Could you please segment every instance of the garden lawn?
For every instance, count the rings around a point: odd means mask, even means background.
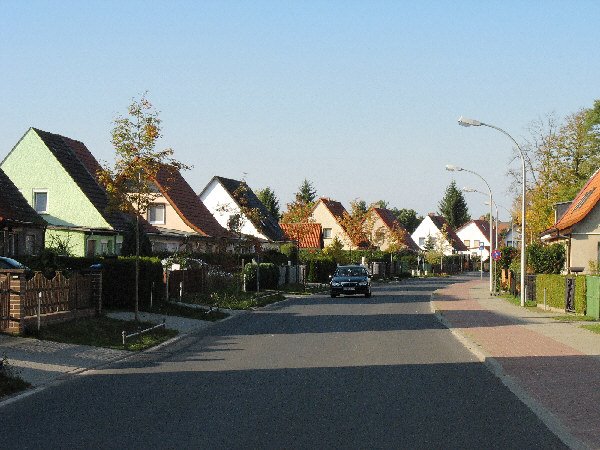
[[[227,314],[218,310],[210,310],[202,308],[198,308],[188,307],[170,302],[159,305],[147,309],[147,312],[171,316],[175,316],[189,318],[198,320],[215,321],[221,320],[229,316]]]
[[[251,292],[216,292],[209,295],[203,294],[190,294],[183,297],[182,302],[187,303],[204,305],[208,305],[220,308],[239,310],[243,310],[263,306],[286,299],[282,293],[277,291],[271,292],[265,291],[257,295]]]
[[[29,333],[39,339],[67,343],[119,349],[123,349],[122,340],[122,330],[129,334],[139,330],[148,328],[156,324],[145,322],[125,321],[102,316],[90,318],[78,319],[67,322],[53,324],[42,327],[40,331],[31,332]],[[155,346],[177,335],[178,331],[162,328],[157,329],[129,339],[125,348],[128,350],[139,351]]]
[[[580,327],[591,331],[595,333],[600,334],[600,323],[595,323],[597,324],[583,325]]]
[[[27,388],[31,385],[30,384],[16,376],[10,375],[4,370],[0,370],[0,398],[18,392]]]

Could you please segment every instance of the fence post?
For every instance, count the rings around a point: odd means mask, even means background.
[[[38,292],[37,311],[37,329],[39,333],[41,326],[41,305],[42,291]]]
[[[168,302],[169,300],[169,282],[170,272],[167,267],[166,272],[166,280],[165,284],[166,288],[165,301]]]
[[[183,285],[183,281],[180,282],[179,297],[179,301],[182,302]]]
[[[547,309],[546,304],[546,287],[544,287],[544,293],[543,297],[544,301],[544,311],[548,310]]]
[[[10,320],[8,326],[8,332],[14,334],[21,334],[24,330],[24,311],[25,289],[26,289],[25,282],[25,272],[11,274],[9,284],[10,288],[9,301],[9,316],[15,320]]]
[[[153,294],[155,282],[154,281],[151,283],[150,300],[150,306],[152,310],[153,304]]]
[[[102,312],[102,270],[92,270],[91,274],[92,296],[93,300],[95,300],[95,304],[97,305],[96,314],[101,316]]]

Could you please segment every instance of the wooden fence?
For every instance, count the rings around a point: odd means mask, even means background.
[[[41,273],[37,272],[28,280],[24,270],[0,271],[0,331],[15,333],[20,333],[33,322],[46,323],[55,321],[68,320],[77,316],[87,316],[101,312],[101,295],[102,277],[100,271],[86,271],[79,273],[75,273],[68,277],[58,271],[52,279],[47,278]]]

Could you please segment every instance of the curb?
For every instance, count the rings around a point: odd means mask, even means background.
[[[456,329],[452,325],[444,316],[442,310],[437,309],[434,298],[437,291],[431,294],[430,303],[430,310],[435,316],[459,341],[468,350],[523,403],[545,424],[547,428],[561,440],[566,445],[572,449],[582,450],[590,448],[571,433],[554,414],[532,397],[510,376],[506,374],[502,366],[496,359],[491,356],[478,344],[466,335]]]

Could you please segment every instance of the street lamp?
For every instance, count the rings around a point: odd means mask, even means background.
[[[493,243],[492,230],[493,226],[492,207],[491,205],[493,200],[492,197],[492,192],[490,187],[487,181],[480,175],[477,172],[457,166],[453,165],[446,165],[446,170],[451,171],[464,171],[475,175],[481,179],[485,183],[487,187],[489,192],[490,208],[490,213],[489,224],[490,228],[489,235],[489,242],[490,246],[489,257],[489,271],[490,269],[489,284],[490,293],[492,296],[494,292],[493,275],[493,260],[491,256],[493,250]]]
[[[484,123],[473,119],[466,118],[461,116],[458,120],[459,125],[467,127],[472,126],[484,126],[495,129],[508,137],[516,146],[519,152],[522,164],[522,206],[521,211],[522,215],[521,234],[521,255],[520,294],[520,302],[522,307],[525,306],[525,282],[526,260],[525,232],[526,226],[526,200],[525,196],[526,192],[526,172],[525,157],[523,152],[516,140],[508,133],[502,129],[493,125]]]

